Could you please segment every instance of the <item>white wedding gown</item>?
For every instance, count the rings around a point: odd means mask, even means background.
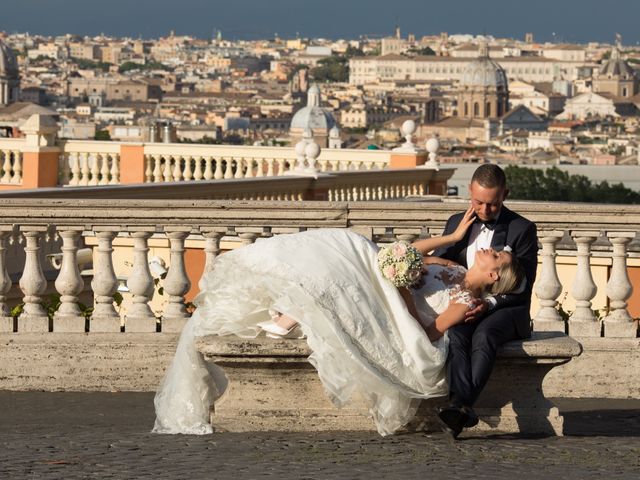
[[[309,359],[316,368],[327,394],[336,405],[343,406],[357,390],[368,403],[378,430],[382,435],[391,434],[411,420],[419,403],[418,399],[444,395],[447,391],[443,368],[447,357],[447,336],[432,343],[422,328],[410,314],[396,287],[382,277],[377,266],[377,245],[347,229],[324,229],[270,238],[229,252],[216,258],[214,269],[203,278],[200,295],[196,298],[197,309],[183,329],[174,359],[155,398],[156,418],[154,431],[160,433],[206,434],[212,432],[209,417],[210,406],[225,391],[227,380],[221,368],[204,362],[195,347],[195,337],[212,334],[254,337],[261,331],[255,324],[269,319],[269,310],[276,310],[298,320],[313,352]],[[429,265],[423,286],[413,291],[416,305],[423,318],[432,320],[447,307],[450,301],[465,303],[471,299],[458,287],[465,269]]]

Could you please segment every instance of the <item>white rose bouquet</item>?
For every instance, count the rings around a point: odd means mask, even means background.
[[[417,282],[420,278],[422,270],[423,260],[422,254],[416,249],[404,241],[397,241],[380,249],[377,255],[378,266],[383,276],[397,287],[407,287]]]

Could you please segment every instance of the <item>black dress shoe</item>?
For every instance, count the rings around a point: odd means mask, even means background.
[[[465,406],[460,409],[468,416],[468,418],[464,426],[464,428],[471,428],[475,426],[479,423],[479,419],[477,415],[474,410],[470,407]]]
[[[441,407],[436,410],[436,418],[444,433],[449,436],[453,440],[455,440],[464,428],[468,420],[468,415],[459,407],[448,406],[446,407]]]

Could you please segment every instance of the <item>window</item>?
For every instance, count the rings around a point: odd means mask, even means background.
[[[479,116],[479,106],[478,102],[475,102],[473,108],[473,113],[474,117]]]
[[[466,101],[464,104],[464,116],[468,116],[468,104]]]
[[[486,105],[485,117],[490,117],[491,115],[491,103],[489,102],[487,102]]]

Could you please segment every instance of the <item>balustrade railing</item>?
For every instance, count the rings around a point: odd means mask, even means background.
[[[74,141],[70,140],[61,143],[60,168],[61,175],[60,182],[62,186],[83,186],[114,185],[120,183],[120,144],[111,142],[87,141]]]
[[[293,148],[249,146],[170,144],[150,143],[144,145],[145,169],[145,183],[153,183],[251,178],[280,176],[296,167],[296,154]],[[326,149],[321,152],[316,162],[319,172],[378,170],[388,168],[391,152],[387,151],[336,149]]]
[[[410,202],[238,202],[207,200],[105,200],[19,199],[6,198],[0,214],[0,331],[31,332],[175,332],[181,329],[189,315],[188,294],[200,279],[200,272],[209,272],[221,252],[272,236],[322,227],[351,228],[379,243],[398,239],[413,240],[421,236],[440,234],[448,217],[464,207],[464,203],[452,201]],[[566,204],[536,204],[522,203],[515,208],[539,225],[540,269],[534,290],[537,298],[532,309],[535,330],[565,330],[576,336],[636,337],[638,325],[629,311],[628,303],[634,292],[628,271],[640,272],[640,248],[637,237],[640,226],[640,207]],[[61,251],[61,267],[52,278],[42,250],[51,238],[56,238]],[[78,250],[88,246],[93,248],[93,270],[78,269]],[[166,276],[159,276],[149,268],[151,258],[159,255],[166,261]],[[61,303],[54,313],[42,308],[47,296],[56,291]],[[575,305],[569,318],[561,316],[568,308],[561,294],[567,291]],[[23,256],[7,256],[8,241],[13,237],[13,247],[23,250]],[[126,302],[118,307],[116,300],[118,291],[125,291]],[[603,293],[606,301],[598,303],[599,315],[594,312],[596,296]],[[79,309],[80,301],[88,295],[91,308]],[[11,279],[10,272],[20,272],[20,277]],[[595,268],[606,270],[594,275]],[[18,279],[20,292],[15,294]]]
[[[0,140],[0,185],[19,185],[22,183],[23,161],[23,157],[24,139],[4,138]]]

